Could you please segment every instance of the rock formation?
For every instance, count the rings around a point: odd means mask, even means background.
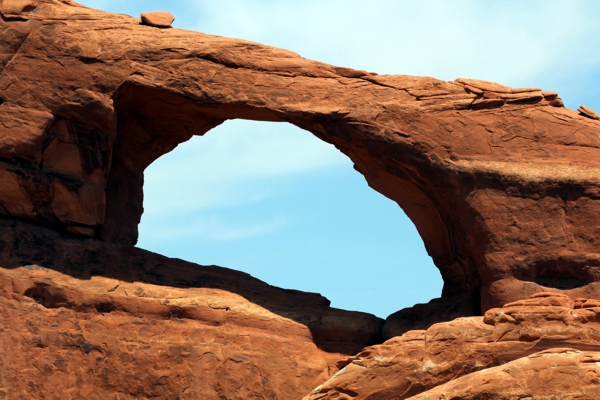
[[[345,368],[304,399],[336,399],[348,396],[354,399],[400,399],[535,398],[557,398],[544,396],[559,394],[576,398],[594,399],[600,396],[600,301],[585,299],[574,301],[565,295],[557,293],[540,293],[529,299],[507,304],[502,308],[489,309],[483,317],[466,317],[434,325],[428,329],[411,331],[378,345],[367,348],[353,358],[347,359]],[[563,373],[569,379],[559,378]]]
[[[167,12],[157,11],[152,12],[146,12],[141,14],[141,19],[143,24],[160,28],[170,28],[175,19],[173,15]]]
[[[394,371],[394,393],[417,394],[443,384],[448,393],[458,393],[453,380],[487,380],[487,374],[522,367],[533,371],[548,360],[561,359],[557,372],[596,373],[585,364],[596,357],[594,307],[573,311],[570,300],[600,298],[600,256],[595,241],[600,239],[596,216],[600,211],[600,150],[598,114],[583,105],[578,112],[565,109],[557,93],[534,88],[514,88],[469,78],[448,82],[430,78],[369,73],[307,60],[291,52],[246,41],[158,27],[165,24],[85,8],[69,0],[1,0],[0,5],[0,245],[3,363],[0,367],[0,394],[20,398],[40,397],[55,385],[75,396],[219,398],[299,398],[326,380],[311,396],[371,397],[367,380]],[[372,316],[331,309],[323,297],[275,289],[242,273],[213,267],[195,266],[136,249],[137,228],[143,209],[143,172],[148,165],[194,135],[200,135],[231,118],[289,122],[308,131],[347,154],[372,188],[397,202],[415,224],[444,280],[442,298],[391,315],[384,323]],[[572,339],[543,341],[555,333],[523,333],[516,316],[497,307],[534,307],[517,303],[539,293],[537,308],[559,314],[570,333],[558,330],[550,318],[539,323]],[[429,352],[446,333],[453,338],[438,345],[459,346],[428,364]],[[409,355],[382,368],[376,352]],[[454,325],[473,338],[464,343],[454,339]],[[456,356],[459,348],[474,353],[475,364]],[[398,373],[414,367],[428,373],[410,378]],[[484,319],[473,317],[430,327],[433,322],[486,314]],[[404,334],[352,357],[362,347]],[[539,375],[515,377],[514,388]],[[559,346],[578,351],[553,350],[534,357],[533,353]],[[501,338],[515,336],[508,349]],[[487,351],[468,347],[479,342]]]
[[[85,239],[65,240],[59,233],[15,221],[2,221],[0,227],[0,260],[19,260],[12,265],[2,264],[0,274],[0,399],[34,399],[57,398],[113,399],[153,398],[210,399],[299,398],[338,371],[337,363],[340,358],[356,353],[369,344],[378,342],[382,321],[372,315],[329,308],[328,300],[319,295],[272,287],[244,273],[214,266],[204,267],[123,245],[107,245],[99,241]]]

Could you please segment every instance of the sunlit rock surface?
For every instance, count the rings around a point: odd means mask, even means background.
[[[598,114],[584,105],[575,111],[565,109],[557,93],[536,88],[512,88],[485,81],[461,78],[451,82],[422,77],[380,75],[306,60],[295,53],[250,42],[142,24],[141,19],[84,8],[68,0],[3,0],[0,4],[0,186],[2,294],[2,359],[0,393],[10,397],[42,397],[56,384],[74,396],[186,397],[227,398],[300,398],[330,377],[363,347],[388,339],[410,347],[406,365],[426,365],[418,357],[421,340],[414,331],[471,323],[474,344],[492,334],[501,321],[492,323],[488,311],[539,293],[564,302],[599,298],[600,258],[598,251],[600,200]],[[397,202],[415,224],[445,283],[441,299],[392,314],[385,323],[370,315],[331,309],[323,297],[279,290],[238,272],[215,267],[196,266],[135,249],[142,208],[144,168],[194,135],[200,135],[231,118],[289,122],[330,143],[349,157],[371,187]],[[495,367],[532,353],[519,347],[516,358],[505,358],[507,349],[488,350],[479,365],[461,364],[411,381],[407,392],[420,385],[424,391],[476,370]],[[487,313],[485,322],[476,316],[430,327],[432,323]],[[578,339],[595,317],[573,328]],[[217,343],[226,353],[213,353],[205,343]],[[515,342],[526,347],[539,340],[526,338]],[[552,320],[541,320],[542,328],[554,329]],[[197,328],[204,332],[201,340],[189,335]],[[541,359],[572,353],[542,354]],[[587,340],[595,352],[597,337]]]
[[[69,398],[103,399],[124,398],[244,399],[261,398],[298,398],[338,371],[337,360],[354,354],[367,345],[378,342],[383,320],[368,314],[329,308],[329,301],[320,295],[272,287],[244,273],[215,266],[201,266],[128,246],[107,244],[93,239],[66,239],[58,233],[21,222],[0,220],[0,260],[23,260],[0,263],[0,398],[16,399]]]
[[[376,346],[368,347],[351,359],[347,359],[344,368],[304,399],[419,399],[534,398],[556,398],[549,395],[570,395],[574,398],[594,399],[600,397],[600,300],[580,299],[576,302],[563,294],[541,293],[530,299],[507,304],[503,307],[491,309],[482,317],[466,317],[433,325],[429,329],[410,331]]]

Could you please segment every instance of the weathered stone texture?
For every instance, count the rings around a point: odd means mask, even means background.
[[[96,399],[122,398],[209,399],[298,398],[337,372],[338,359],[354,354],[367,345],[379,342],[382,320],[369,314],[329,308],[329,301],[320,295],[272,287],[244,273],[214,266],[201,266],[165,257],[129,246],[113,245],[90,239],[65,239],[56,232],[20,222],[0,220],[0,307],[0,398],[15,399],[77,398]]]
[[[557,93],[536,88],[512,88],[491,82],[461,78],[448,82],[426,77],[381,75],[309,61],[292,52],[251,42],[147,25],[169,25],[131,17],[92,10],[68,0],[1,0],[0,9],[0,335],[3,355],[0,359],[0,394],[12,398],[43,398],[49,396],[144,398],[299,398],[322,383],[308,398],[403,398],[447,392],[458,398],[528,396],[514,388],[528,387],[543,397],[553,390],[572,390],[573,396],[594,396],[599,329],[597,313],[600,302],[600,224],[600,121],[596,112],[583,105],[578,111],[566,110]],[[324,297],[273,288],[242,273],[215,267],[196,266],[136,249],[137,229],[143,210],[143,173],[147,165],[185,141],[233,118],[289,122],[333,145],[350,158],[371,187],[398,203],[416,226],[445,283],[441,298],[391,315],[385,323],[371,315],[331,309]],[[534,381],[565,373],[581,379],[581,386],[532,387]],[[497,377],[522,369],[501,388]],[[389,341],[352,355],[384,338]]]
[[[415,330],[366,349],[347,361],[343,369],[307,396],[306,400],[351,398],[357,400],[400,399],[527,398],[553,398],[548,395],[571,394],[576,398],[594,399],[600,394],[600,379],[597,361],[600,354],[600,301],[581,299],[577,302],[562,294],[540,293],[529,299],[507,304],[503,307],[488,310],[484,317],[467,317],[433,325],[426,330]]]
[[[167,12],[161,11],[153,11],[149,12],[145,12],[141,14],[141,19],[144,24],[160,28],[167,28],[171,26],[175,19],[173,15]]]
[[[516,89],[485,81],[462,79],[450,82],[418,77],[380,75],[308,61],[291,52],[254,43],[174,29],[158,30],[141,24],[134,18],[83,8],[70,1],[38,1],[33,9],[6,0],[2,5],[3,61],[1,72],[0,169],[9,186],[0,192],[0,210],[4,215],[22,218],[56,229],[117,243],[135,244],[142,207],[143,171],[150,163],[193,135],[201,135],[230,117],[290,122],[331,143],[351,158],[372,187],[397,202],[416,225],[445,282],[443,297],[469,292],[483,311],[549,288],[564,291],[575,297],[596,295],[600,260],[595,243],[600,232],[593,220],[600,210],[598,173],[600,121],[564,108],[556,93],[533,88]]]
[[[600,398],[600,352],[594,352],[555,348],[531,355],[500,366],[478,371],[411,398],[415,400],[459,399],[470,400],[476,400],[484,398],[495,399],[546,399],[550,400],[559,399],[581,399],[590,400]]]

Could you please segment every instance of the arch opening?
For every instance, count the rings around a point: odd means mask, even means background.
[[[139,224],[143,211],[143,172],[153,161],[194,136],[201,136],[229,119],[239,119],[276,122],[289,122],[334,146],[351,159],[355,169],[362,173],[372,188],[398,203],[415,225],[444,281],[443,297],[462,295],[468,292],[477,295],[480,283],[473,265],[463,261],[464,256],[453,251],[452,238],[440,210],[421,189],[422,183],[415,182],[412,174],[427,166],[420,165],[423,160],[411,158],[411,150],[397,149],[404,158],[378,158],[378,150],[386,147],[374,137],[365,139],[363,126],[357,125],[344,115],[336,114],[321,116],[294,111],[242,106],[220,101],[216,103],[189,97],[172,90],[163,90],[134,82],[127,82],[115,93],[114,100],[118,129],[118,139],[113,151],[112,164],[107,186],[105,221],[99,237],[109,242],[133,245],[137,242]]]
[[[352,169],[352,162],[332,146],[289,124],[235,120],[228,121],[206,133],[203,137],[194,137],[154,162],[145,170],[144,187],[145,197],[138,246],[162,254],[202,264],[213,264],[241,270],[275,286],[319,293],[331,299],[333,307],[369,312],[383,318],[400,308],[427,301],[440,295],[442,283],[439,272],[432,263],[414,226],[394,202],[367,187],[363,177]]]

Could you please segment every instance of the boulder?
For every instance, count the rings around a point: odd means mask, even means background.
[[[170,28],[175,18],[173,15],[167,12],[161,11],[152,11],[150,12],[145,12],[141,14],[141,19],[143,24],[160,28]]]

